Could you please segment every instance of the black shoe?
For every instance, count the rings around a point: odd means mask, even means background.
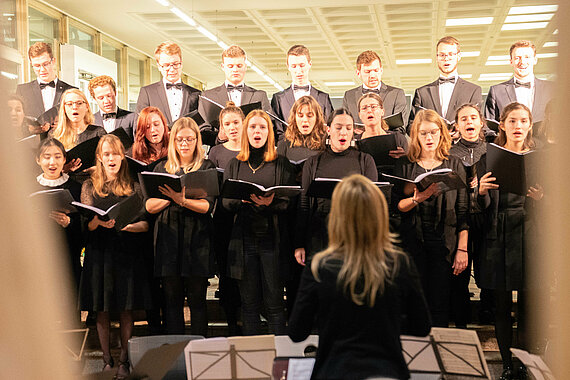
[[[499,380],[517,380],[518,378],[516,377],[512,367],[509,366],[509,367],[504,368],[504,369],[500,377],[499,376]]]

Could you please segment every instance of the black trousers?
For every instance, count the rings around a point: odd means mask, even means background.
[[[190,308],[191,316],[191,334],[206,336],[208,324],[206,302],[206,297],[208,282],[208,278],[198,276],[188,277],[170,276],[162,278],[162,284],[164,295],[164,316],[165,330],[167,334],[185,334],[185,324],[183,311],[185,295],[187,297]]]
[[[275,250],[272,233],[257,235],[250,233],[244,233],[244,250],[245,256],[243,277],[239,285],[241,295],[243,330],[244,335],[257,335],[261,333],[260,313],[264,305],[269,327],[269,332],[278,335],[286,334],[283,292],[283,285],[280,280],[278,254]]]

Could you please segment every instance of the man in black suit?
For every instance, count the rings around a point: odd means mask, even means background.
[[[197,109],[200,90],[194,88],[181,82],[182,66],[182,54],[179,46],[172,42],[168,41],[160,44],[156,49],[154,54],[159,70],[163,77],[161,81],[145,86],[140,89],[139,96],[137,101],[136,112],[139,113],[144,107],[153,106],[159,108],[166,118],[169,125],[170,125],[179,118]]]
[[[326,121],[333,110],[332,103],[328,94],[317,89],[311,86],[309,79],[309,73],[312,63],[308,48],[302,45],[294,45],[289,50],[287,54],[287,65],[292,77],[292,85],[280,92],[274,94],[272,98],[271,105],[277,117],[286,122],[288,122],[290,111],[295,101],[302,96],[309,95],[313,97],[321,107]],[[286,126],[277,121],[277,135],[279,136],[284,133]]]
[[[362,52],[357,58],[356,65],[356,73],[362,81],[362,85],[345,92],[343,100],[343,107],[349,109],[356,123],[362,123],[359,117],[359,111],[357,107],[358,101],[363,94],[370,92],[375,92],[380,96],[383,102],[384,112],[386,116],[396,114],[401,112],[404,120],[404,125],[400,131],[404,134],[408,115],[405,94],[403,89],[386,85],[381,79],[383,72],[382,62],[378,54],[370,50]]]
[[[37,42],[29,48],[28,55],[33,69],[38,79],[17,86],[16,93],[24,99],[27,116],[38,117],[46,111],[55,106],[59,106],[62,94],[67,90],[75,87],[68,84],[58,79],[56,71],[56,62],[50,45],[44,42]],[[50,128],[48,123],[31,132],[36,133],[45,132]]]
[[[510,103],[517,102],[524,104],[532,111],[533,121],[538,122],[543,120],[546,105],[551,100],[554,90],[554,86],[553,82],[537,79],[534,75],[534,66],[537,62],[536,51],[535,45],[530,41],[522,40],[514,43],[510,48],[510,63],[513,68],[514,76],[509,80],[490,87],[485,106],[485,118],[496,121],[500,121],[500,114],[504,107]]]
[[[103,75],[92,79],[89,83],[88,88],[92,97],[97,103],[99,107],[99,111],[94,114],[94,124],[102,127],[109,133],[119,128],[123,128],[133,141],[136,130],[137,114],[120,108],[116,105],[116,86],[115,81],[109,76]]]
[[[238,106],[244,105],[252,103],[261,102],[261,106],[264,111],[271,111],[271,107],[266,92],[261,90],[257,90],[244,84],[245,73],[247,69],[246,60],[246,53],[241,47],[234,45],[223,51],[221,67],[225,74],[225,83],[217,87],[204,91],[203,96],[225,107],[227,102],[231,100]],[[219,124],[218,115],[221,110],[206,99],[200,98],[199,103],[199,111],[201,116],[210,127],[212,132],[219,132]],[[206,112],[213,106],[216,111],[214,117],[212,113]],[[225,140],[223,135],[218,138]]]
[[[440,73],[439,78],[433,82],[416,89],[412,103],[408,125],[408,132],[414,119],[415,115],[422,107],[434,110],[449,123],[454,121],[457,109],[463,104],[468,103],[482,106],[482,92],[481,87],[465,80],[459,77],[457,70],[458,64],[461,58],[460,47],[458,40],[450,36],[440,38],[436,46],[437,54],[437,63]]]

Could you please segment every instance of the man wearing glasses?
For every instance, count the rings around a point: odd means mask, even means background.
[[[456,110],[462,105],[466,103],[477,104],[480,108],[482,105],[482,92],[481,87],[465,80],[459,77],[457,67],[461,57],[459,42],[455,37],[447,36],[440,39],[436,46],[437,56],[436,54],[437,63],[440,73],[439,78],[433,82],[416,89],[412,103],[408,124],[408,132],[416,114],[422,108],[435,110],[441,116],[445,119],[449,126],[455,118]]]
[[[169,125],[170,125],[179,118],[197,109],[198,107],[198,98],[200,91],[190,86],[185,84],[181,81],[182,67],[182,55],[180,47],[175,43],[167,41],[160,44],[156,49],[154,55],[160,72],[163,78],[161,81],[145,86],[141,88],[137,102],[136,112],[139,113],[144,107],[153,106],[159,108],[166,118]]]
[[[28,49],[28,54],[33,70],[36,75],[37,79],[30,82],[18,85],[16,93],[24,99],[26,115],[37,118],[45,112],[55,106],[59,106],[62,94],[67,90],[74,87],[58,79],[56,71],[56,62],[50,45],[44,42],[36,42]],[[30,132],[35,133],[46,132],[49,128],[49,124],[47,123],[42,126],[37,128],[30,127]]]

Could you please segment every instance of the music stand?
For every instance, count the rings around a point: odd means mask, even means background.
[[[532,374],[536,380],[555,380],[555,378],[552,373],[552,372],[540,356],[532,354],[524,350],[514,348],[510,348],[511,352],[517,357],[521,360],[521,361],[527,368]]]

